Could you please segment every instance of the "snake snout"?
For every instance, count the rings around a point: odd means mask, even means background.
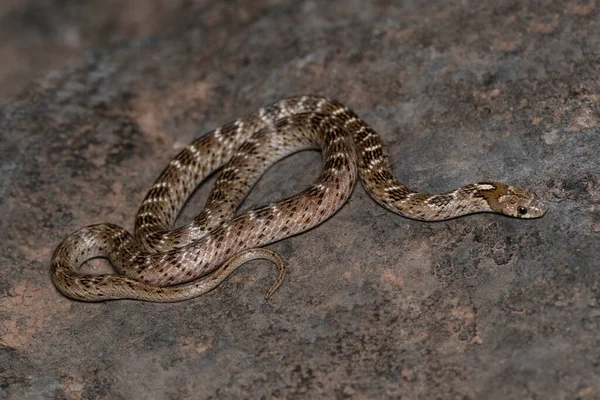
[[[530,219],[542,217],[546,213],[548,206],[542,201],[533,193],[529,193],[529,200],[525,202],[521,205],[516,208],[517,214],[514,216],[525,219]]]
[[[528,214],[530,214],[532,219],[533,218],[537,218],[542,216],[547,212],[548,206],[542,201],[536,197],[531,201],[527,207],[528,209]]]

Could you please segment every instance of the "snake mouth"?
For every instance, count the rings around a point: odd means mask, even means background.
[[[537,218],[541,217],[546,213],[548,208],[547,204],[536,198],[527,205],[527,213],[521,217],[526,218]]]

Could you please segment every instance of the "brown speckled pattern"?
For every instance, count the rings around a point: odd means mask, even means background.
[[[344,105],[319,96],[304,96],[283,100],[246,117],[223,126],[201,137],[182,150],[169,164],[151,188],[138,211],[134,238],[123,228],[109,223],[82,228],[65,239],[57,248],[52,259],[52,278],[59,290],[67,296],[87,301],[127,298],[154,301],[178,301],[194,297],[213,289],[239,266],[252,259],[265,258],[278,264],[280,275],[267,295],[271,295],[281,282],[285,270],[279,258],[260,247],[310,229],[332,216],[350,196],[358,173],[371,197],[384,207],[400,215],[419,220],[438,221],[478,212],[495,212],[522,218],[541,217],[547,207],[531,193],[519,188],[499,183],[471,184],[445,194],[424,194],[407,188],[393,176],[388,158],[379,135]],[[235,210],[257,180],[271,164],[289,154],[308,148],[320,148],[323,155],[322,173],[314,184],[299,194],[233,218]],[[177,229],[171,228],[184,203],[199,183],[214,171],[224,166],[204,209],[192,223]],[[83,262],[97,256],[108,257],[120,273],[115,275],[83,276],[77,272]]]

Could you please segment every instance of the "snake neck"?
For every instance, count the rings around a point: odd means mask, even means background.
[[[438,194],[422,193],[411,189],[401,183],[387,171],[382,171],[377,175],[386,175],[374,177],[369,175],[361,176],[365,187],[371,188],[367,192],[378,204],[395,213],[408,218],[423,221],[442,221],[470,214],[485,212],[499,212],[498,197],[504,185],[500,184],[483,183],[466,185],[455,190]],[[383,186],[381,182],[391,182]]]

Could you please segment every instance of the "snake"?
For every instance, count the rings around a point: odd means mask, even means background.
[[[66,296],[80,301],[99,301],[125,299],[159,302],[173,302],[191,299],[213,290],[240,266],[251,260],[266,259],[278,266],[278,276],[264,297],[271,297],[285,277],[286,268],[281,257],[264,246],[314,228],[335,214],[349,198],[359,177],[366,191],[379,205],[401,216],[422,221],[442,221],[474,213],[489,212],[525,219],[538,218],[546,213],[547,205],[534,193],[519,187],[497,182],[469,184],[445,193],[430,194],[409,188],[394,176],[388,155],[380,136],[353,111],[340,102],[316,95],[286,98],[202,135],[180,151],[169,163],[147,193],[136,214],[134,234],[115,224],[101,223],[82,228],[67,236],[54,251],[51,262],[51,278],[57,289]],[[307,188],[291,197],[236,215],[237,209],[259,178],[277,161],[296,152],[310,149],[321,149],[322,167],[318,178]],[[210,175],[221,170],[202,211],[189,223],[178,228],[173,227],[180,210],[197,187]],[[109,259],[116,272],[99,275],[84,274],[80,271],[83,264],[96,257]]]

